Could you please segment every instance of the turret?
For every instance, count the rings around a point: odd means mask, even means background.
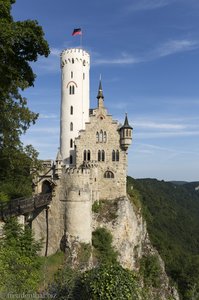
[[[132,142],[132,132],[133,128],[129,125],[128,121],[127,112],[126,114],[124,124],[120,129],[120,142],[121,148],[125,150],[126,151],[131,144]]]
[[[57,157],[56,158],[55,170],[55,174],[59,179],[62,173],[62,157],[60,151],[60,149],[58,149]]]

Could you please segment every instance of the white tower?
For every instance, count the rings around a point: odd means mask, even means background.
[[[62,158],[64,162],[67,166],[71,166],[75,165],[75,157],[74,140],[78,135],[79,131],[85,129],[85,122],[89,122],[89,101],[90,103],[89,94],[89,77],[90,61],[90,57],[88,53],[82,49],[76,48],[72,49],[68,49],[64,50],[61,54],[62,82],[61,108],[60,133],[60,150]]]

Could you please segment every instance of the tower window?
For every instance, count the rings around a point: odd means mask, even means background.
[[[90,149],[89,151],[88,149],[87,156],[87,160],[90,161],[91,157]]]
[[[105,161],[105,151],[104,150],[100,151],[102,150],[98,150],[98,161]]]
[[[104,130],[103,138],[103,142],[106,143],[107,139],[107,135],[105,131]]]
[[[74,140],[70,139],[70,148],[74,147],[73,146],[73,141]]]
[[[73,106],[71,106],[70,109],[70,114],[73,115]]]
[[[85,78],[85,73],[83,73],[83,81]]]
[[[113,172],[109,171],[106,171],[104,174],[104,178],[114,178],[114,176]]]
[[[73,72],[71,70],[71,78],[73,78]]]
[[[87,154],[85,149],[84,151],[84,156],[83,154],[84,158],[84,161],[86,161]]]
[[[98,161],[101,161],[101,152],[102,151],[98,150]]]
[[[72,64],[74,64],[74,58],[72,58]]]
[[[114,151],[113,149],[112,154],[112,161],[115,161],[116,159],[115,149]]]
[[[90,150],[84,150],[83,155],[83,160],[86,161],[90,161],[91,159],[91,154]]]
[[[96,135],[96,141],[98,144],[99,140],[99,132],[97,132]]]
[[[106,151],[102,150],[102,161],[105,161],[105,152]]]
[[[73,123],[71,121],[70,126],[70,131],[73,131]]]
[[[70,164],[74,163],[73,162],[73,157],[74,156],[70,155]]]
[[[117,150],[116,153],[116,161],[119,161],[119,150]]]
[[[99,138],[99,142],[103,142],[103,132],[104,131],[100,130]]]
[[[75,86],[74,85],[70,85],[69,88],[69,94],[71,95],[75,94]]]

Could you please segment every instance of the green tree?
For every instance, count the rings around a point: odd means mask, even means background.
[[[37,61],[39,55],[47,57],[49,54],[49,47],[44,35],[42,28],[36,20],[14,21],[11,12],[12,6],[16,0],[0,0],[0,134],[1,138],[0,145],[0,181],[11,181],[17,177],[26,177],[27,173],[24,167],[22,167],[24,159],[27,163],[29,149],[23,149],[20,139],[21,134],[26,132],[30,125],[36,121],[38,114],[30,111],[27,105],[27,100],[22,96],[21,92],[25,89],[34,85],[35,75],[29,63]]]
[[[39,281],[39,277],[40,259],[37,254],[40,249],[40,243],[36,242],[33,237],[31,230],[28,228],[23,229],[21,225],[17,221],[15,218],[10,218],[7,222],[4,227],[4,237],[0,241],[0,279],[1,277],[0,286],[0,293],[21,293],[26,292],[35,291]]]

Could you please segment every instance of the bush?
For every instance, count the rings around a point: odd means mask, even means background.
[[[159,260],[157,255],[151,255],[141,258],[140,263],[140,273],[142,274],[144,281],[145,285],[150,286],[157,288],[160,286],[160,281],[161,269]]]
[[[117,253],[114,249],[112,245],[112,236],[110,232],[104,228],[97,228],[92,234],[92,244],[96,250],[96,255],[98,259],[102,262],[116,262],[117,257]]]
[[[93,300],[104,299],[108,300],[109,299],[120,300],[122,299],[127,300],[131,300],[144,299],[140,296],[142,295],[142,291],[140,287],[139,278],[131,271],[124,268],[118,264],[103,264],[99,266],[99,267],[83,273],[76,288],[75,294],[75,299],[80,299],[79,297],[80,295],[82,300],[87,300],[91,299]]]

